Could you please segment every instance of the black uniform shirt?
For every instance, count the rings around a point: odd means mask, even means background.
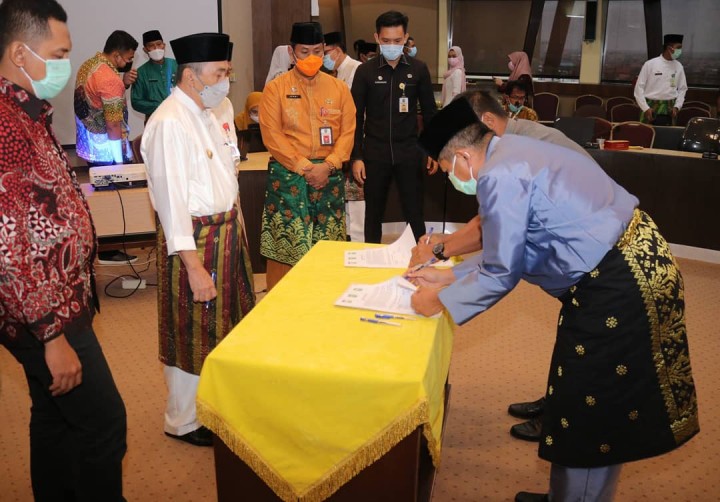
[[[357,122],[354,147],[351,158],[355,160],[390,162],[394,164],[417,161],[421,151],[417,145],[418,127],[417,113],[419,103],[424,122],[428,123],[437,111],[429,70],[425,63],[414,58],[402,55],[394,70],[381,55],[357,67],[352,87],[352,93],[357,111]],[[407,99],[407,111],[400,112],[401,99],[404,95]]]

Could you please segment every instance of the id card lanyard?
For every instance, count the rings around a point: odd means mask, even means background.
[[[399,99],[399,113],[409,113],[409,100],[405,94],[405,88],[406,86],[404,82],[401,82],[399,85],[400,90],[402,91],[402,95]]]
[[[230,148],[231,152],[232,160],[236,163],[240,161],[241,155],[236,143],[232,139],[230,132],[230,126],[226,121],[222,126],[226,139],[224,145]]]

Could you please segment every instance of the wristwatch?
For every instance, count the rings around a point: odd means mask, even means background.
[[[450,259],[444,255],[444,243],[440,242],[440,243],[435,244],[432,249],[433,254],[438,260],[443,261]]]

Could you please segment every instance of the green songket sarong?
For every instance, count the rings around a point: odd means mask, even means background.
[[[659,116],[669,116],[673,126],[675,124],[675,120],[672,116],[672,111],[676,100],[660,100],[646,99],[648,106],[652,109],[654,114],[656,118]],[[648,122],[644,112],[641,111],[639,120],[644,123]]]
[[[289,170],[276,161],[271,161],[269,165],[265,201],[263,211],[260,250],[262,255],[269,259],[294,266],[310,249],[315,243],[321,240],[346,241],[344,205],[344,178],[341,170],[329,177],[328,183],[322,190],[316,190],[307,183],[304,177]],[[322,160],[314,160],[313,163],[322,163]]]

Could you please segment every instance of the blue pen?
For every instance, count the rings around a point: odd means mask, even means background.
[[[434,230],[434,227],[430,227],[429,232],[428,232],[425,244],[427,245],[430,244],[430,239],[432,234]]]
[[[378,319],[390,319],[407,320],[414,321],[415,319],[402,316],[395,315],[389,314],[384,314],[376,313],[375,312],[374,317]]]
[[[216,285],[216,279],[217,275],[215,270],[213,270],[210,275],[214,285]],[[209,300],[205,302],[205,307],[206,309],[209,308],[212,301],[213,300]]]
[[[437,258],[434,258],[434,257],[424,263],[415,266],[409,269],[403,276],[403,278],[407,279],[408,278],[408,274],[411,273],[416,272],[422,269],[432,265],[438,261]]]
[[[387,321],[364,317],[360,317],[360,321],[366,322],[374,324],[379,324],[393,326],[397,327],[401,327],[403,326],[399,323],[398,323]]]

